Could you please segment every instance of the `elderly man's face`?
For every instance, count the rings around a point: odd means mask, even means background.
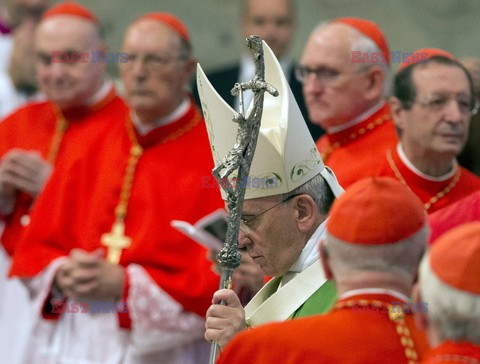
[[[136,113],[144,123],[148,123],[171,113],[181,102],[185,98],[187,86],[195,63],[189,58],[187,60],[181,49],[181,41],[179,35],[165,25],[154,20],[146,19],[134,23],[127,32],[124,40],[123,49],[128,55],[128,62],[120,64],[121,77],[125,87],[126,98],[129,105]]]
[[[35,44],[37,77],[40,87],[50,100],[57,104],[62,109],[84,105],[86,101],[98,91],[103,83],[104,64],[100,62],[91,63],[92,52],[104,52],[104,45],[99,37],[94,24],[86,20],[70,16],[57,16],[41,22],[37,31]],[[75,54],[89,54],[84,63],[77,57],[74,62],[67,62],[65,57],[59,58],[55,56],[55,51],[69,57]],[[73,60],[73,56],[67,60]]]
[[[247,2],[248,10],[242,21],[243,32],[246,38],[251,35],[257,35],[267,42],[267,43],[277,57],[281,57],[285,55],[292,37],[295,29],[294,22],[290,0],[243,0]]]
[[[301,61],[301,66],[317,73],[308,75],[303,84],[303,91],[310,118],[315,123],[327,130],[331,127],[340,125],[351,120],[369,108],[371,102],[365,98],[366,91],[369,86],[369,80],[366,72],[361,70],[360,65],[352,62],[352,43],[358,36],[348,26],[341,24],[330,24],[318,30],[310,36],[303,53]]]
[[[244,201],[242,219],[249,221],[247,227],[241,227],[239,235],[239,248],[245,248],[248,253],[255,263],[259,265],[264,274],[272,276],[280,276],[286,273],[299,257],[305,244],[299,236],[298,228],[295,221],[295,210],[293,207],[295,202],[295,198],[290,199],[282,203],[282,197],[278,196],[263,197]]]
[[[401,141],[405,149],[417,153],[437,157],[442,155],[451,158],[457,156],[463,148],[467,139],[470,121],[470,116],[468,111],[471,95],[468,80],[464,72],[459,67],[439,64],[431,62],[423,66],[417,67],[413,70],[412,79],[417,91],[415,100],[410,110],[402,109],[395,117],[396,126],[402,130]]]

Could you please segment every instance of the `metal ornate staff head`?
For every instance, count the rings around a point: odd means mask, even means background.
[[[264,95],[265,91],[274,96],[278,96],[278,92],[265,81],[265,71],[263,45],[262,40],[256,36],[250,36],[247,40],[247,45],[250,49],[254,60],[255,68],[255,76],[249,81],[235,84],[231,90],[232,94],[240,97],[240,110],[233,113],[232,122],[236,124],[237,131],[235,141],[232,147],[216,165],[212,173],[225,193],[230,214],[225,244],[218,256],[219,265],[230,272],[240,264],[240,255],[238,251],[238,235],[242,208],[246,189],[246,184],[241,182],[248,177],[256,146],[259,133],[263,109]],[[246,90],[254,93],[252,105],[247,116],[243,107],[243,94]],[[220,285],[226,287],[231,286],[231,275]],[[200,82],[200,90],[203,84]]]

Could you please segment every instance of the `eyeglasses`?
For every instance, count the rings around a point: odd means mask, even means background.
[[[154,54],[146,54],[142,56],[134,53],[128,53],[127,61],[124,65],[124,67],[131,68],[137,60],[140,60],[142,64],[148,71],[157,72],[163,70],[165,66],[173,62],[182,61],[187,59],[187,55],[173,56],[162,56]]]
[[[247,234],[251,233],[253,228],[252,229],[251,223],[254,219],[258,219],[257,218],[278,206],[292,199],[297,196],[301,195],[303,194],[295,194],[290,196],[278,203],[270,207],[262,212],[247,219],[242,218],[240,221],[240,227],[245,234]]]
[[[302,66],[300,65],[296,67],[295,72],[296,79],[301,83],[303,83],[310,78],[311,75],[314,75],[316,80],[318,80],[326,84],[332,83],[337,80],[337,79],[340,74],[338,70],[326,67],[312,68],[306,66]]]
[[[479,103],[476,98],[465,95],[459,94],[461,95],[453,94],[449,95],[445,94],[431,94],[419,99],[413,101],[418,103],[432,112],[439,112],[443,110],[447,105],[451,99],[455,100],[461,113],[465,115],[474,116],[477,112],[479,107]]]

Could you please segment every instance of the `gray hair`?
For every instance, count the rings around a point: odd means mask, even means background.
[[[318,209],[321,214],[327,215],[335,198],[333,192],[324,179],[319,173],[316,176],[302,185],[291,191],[287,193],[283,194],[283,200],[285,200],[293,195],[306,194],[312,197],[314,200]]]
[[[370,57],[374,54],[381,54],[383,53],[374,41],[370,38],[353,28],[351,29],[358,35],[357,39],[352,42],[351,51],[360,51],[362,54],[367,53]],[[382,70],[385,76],[383,92],[383,96],[386,97],[390,94],[390,87],[391,82],[389,77],[390,71],[390,67],[388,63],[379,61],[375,63],[368,62],[359,64],[359,71],[366,70],[374,66],[379,66]],[[390,55],[386,55],[387,57]]]
[[[351,52],[355,51],[359,51],[363,54],[366,53],[370,56],[373,54],[381,54],[383,53],[374,41],[369,37],[365,35],[353,27],[345,24],[341,24],[346,26],[356,35],[356,39],[352,43],[351,48]],[[366,62],[368,63],[359,63],[358,71],[366,70],[374,66],[379,66],[383,72],[385,76],[383,92],[383,96],[386,97],[389,95],[391,86],[390,73],[390,65],[386,62],[382,62],[372,63]],[[322,22],[317,25],[312,32],[312,34],[317,32],[328,26],[328,25],[335,24],[335,21],[329,21],[325,22]]]
[[[428,316],[429,320],[437,331],[438,336],[441,341],[451,340],[456,341],[467,341],[479,345],[480,341],[480,296],[463,291],[453,287],[441,281],[432,271],[429,262],[429,257],[427,254],[420,265],[420,277],[419,281],[422,300],[428,303]],[[456,269],[454,266],[450,269]]]
[[[354,272],[364,271],[377,272],[388,272],[400,277],[412,284],[416,276],[419,263],[425,250],[429,232],[429,228],[426,223],[420,230],[410,237],[388,245],[364,245],[352,244],[336,238],[327,232],[325,249],[332,269],[338,276],[346,276],[350,275]],[[383,233],[379,230],[379,234]]]

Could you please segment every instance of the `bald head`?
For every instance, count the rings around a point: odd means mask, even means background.
[[[48,18],[43,20],[42,20],[36,33],[36,48],[43,48],[46,42],[51,42],[55,37],[60,38],[59,43],[63,43],[67,46],[77,45],[82,48],[86,48],[98,46],[103,41],[100,35],[100,30],[97,24],[83,18],[65,15]]]

